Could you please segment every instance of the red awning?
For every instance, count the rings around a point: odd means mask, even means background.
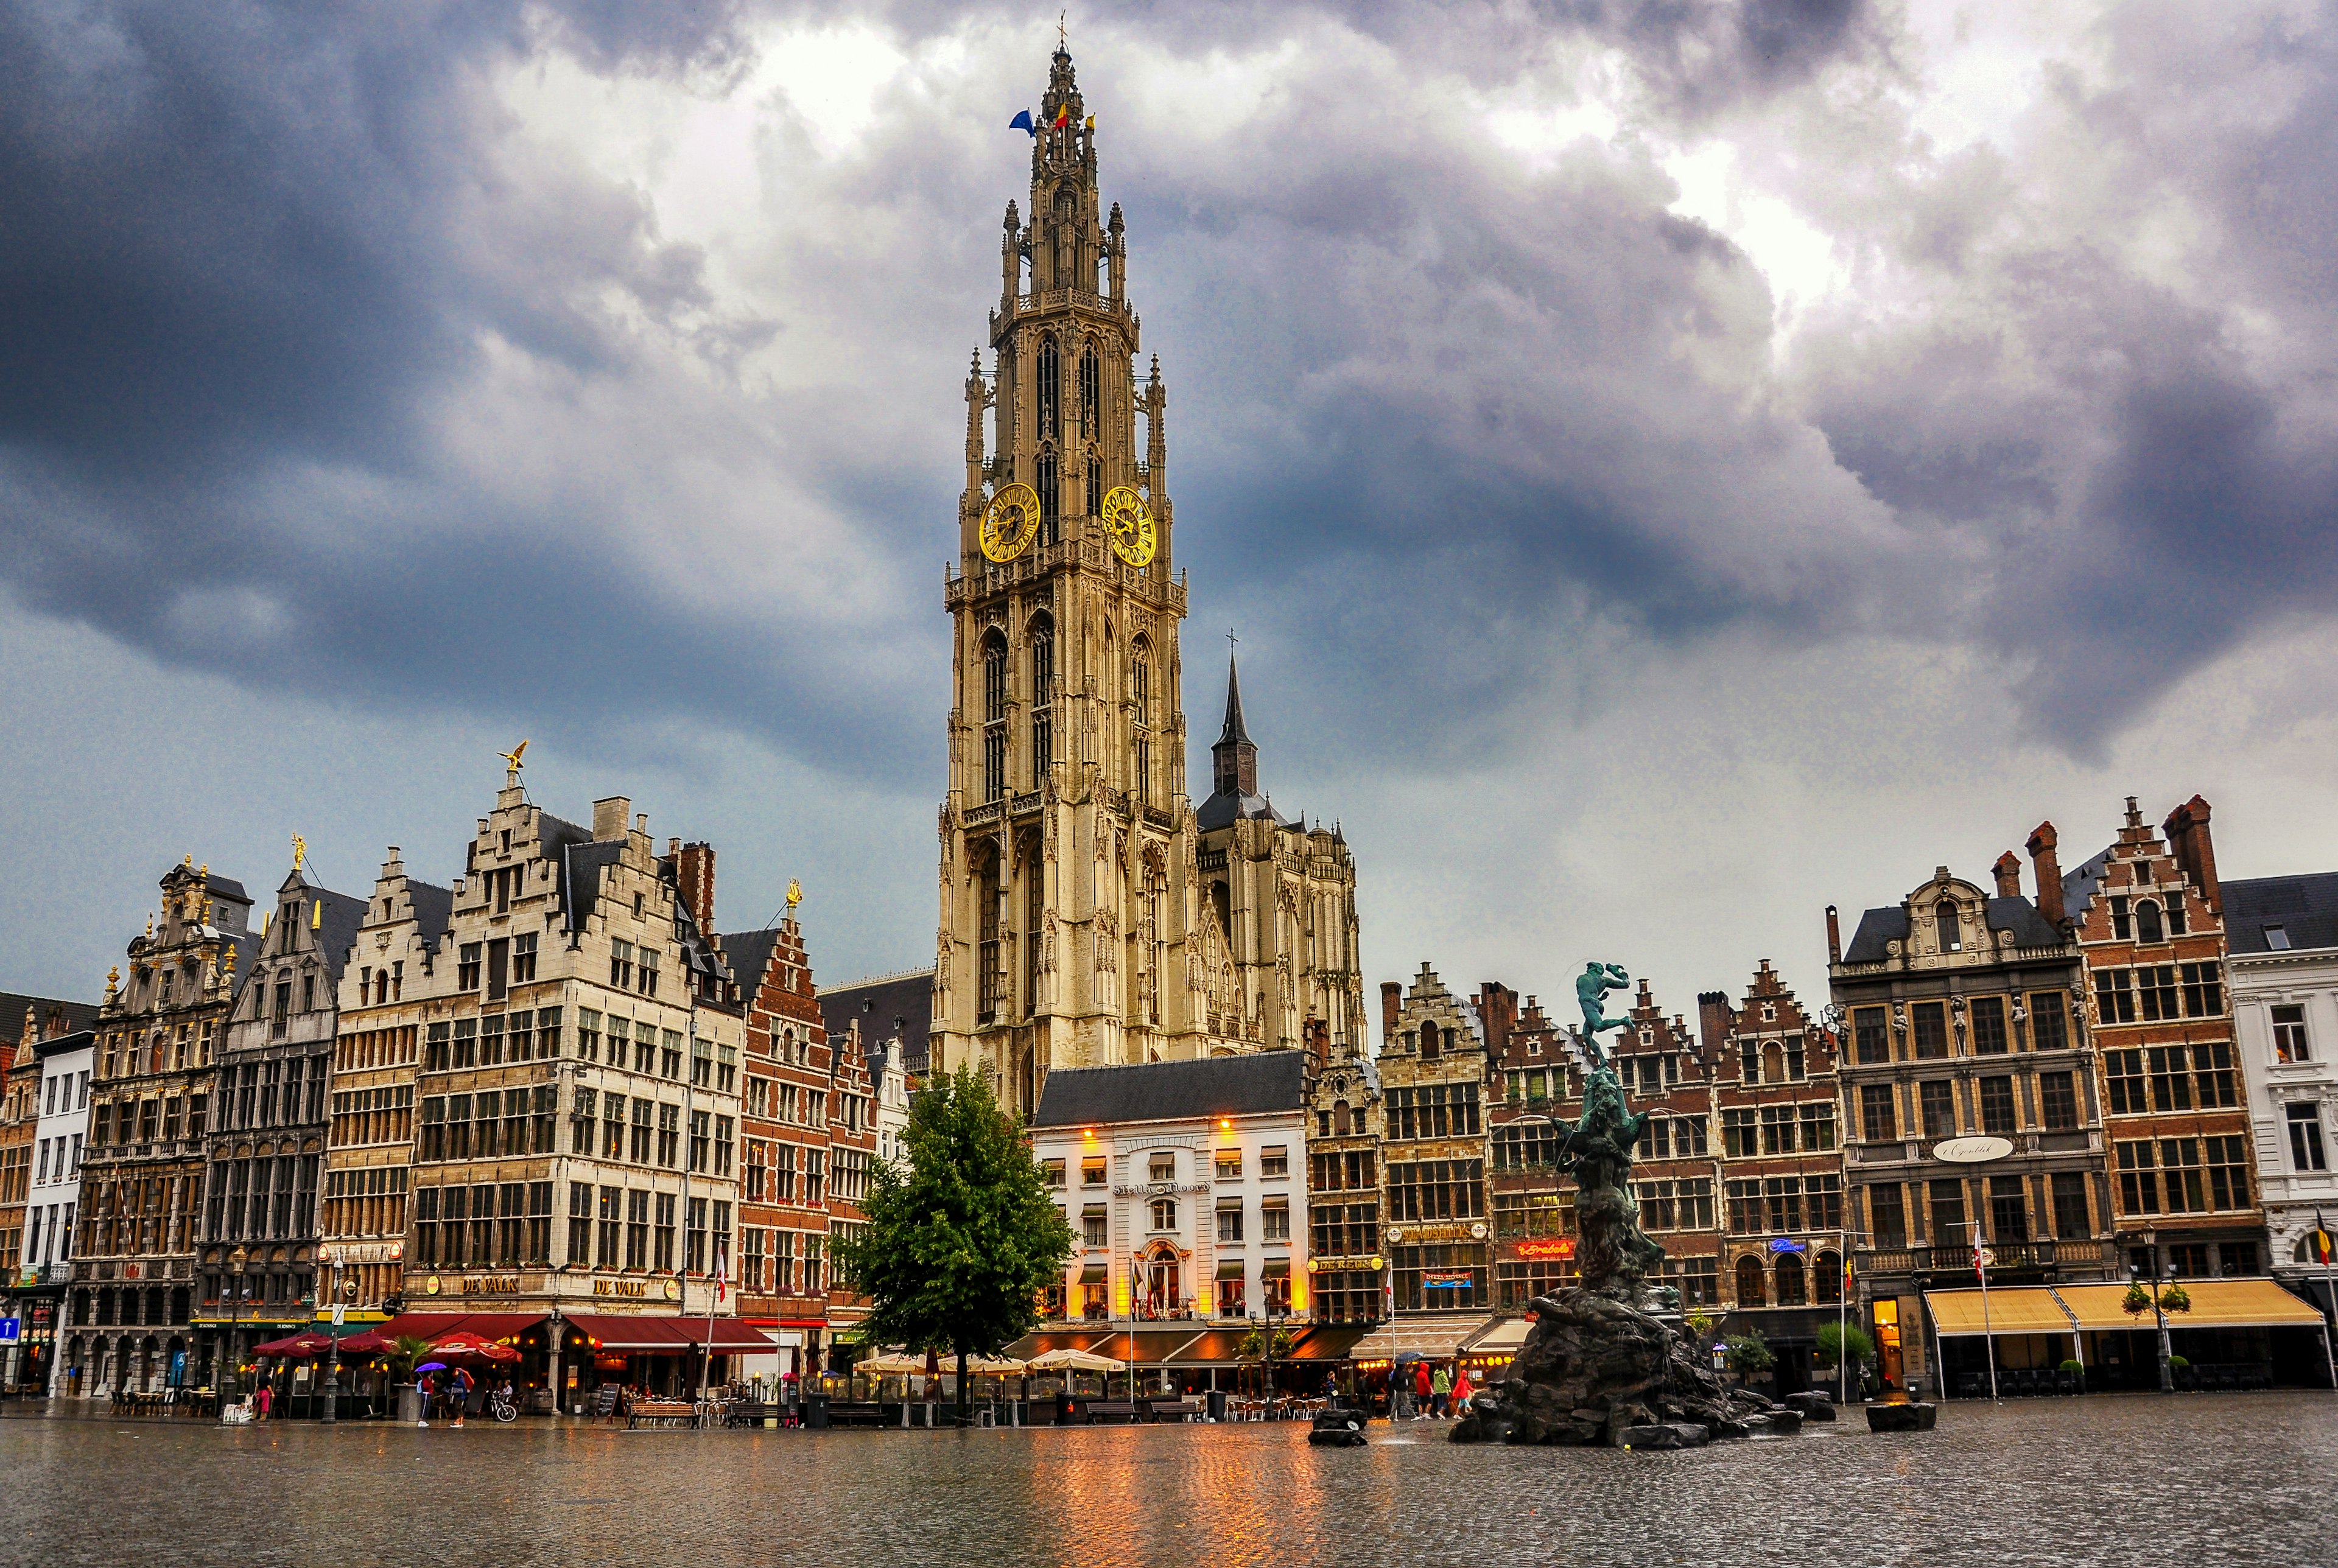
[[[776,1342],[752,1327],[737,1319],[717,1317],[712,1320],[711,1349],[717,1354],[741,1353],[767,1354],[777,1351]],[[709,1320],[705,1318],[682,1318],[674,1320],[673,1327],[692,1346],[709,1346]]]
[[[607,1351],[645,1353],[677,1352],[694,1348],[694,1342],[684,1338],[676,1326],[682,1320],[662,1316],[573,1313],[565,1320],[593,1341],[595,1348]]]
[[[260,1357],[305,1359],[327,1354],[332,1348],[332,1341],[329,1336],[314,1332],[303,1332],[284,1338],[255,1346],[252,1354]]]
[[[393,1341],[404,1338],[431,1338],[459,1327],[467,1315],[459,1313],[405,1313],[379,1325],[373,1330],[386,1339]]]
[[[456,1326],[460,1331],[476,1335],[487,1339],[515,1338],[530,1328],[547,1319],[547,1311],[524,1312],[472,1313],[462,1316]]]

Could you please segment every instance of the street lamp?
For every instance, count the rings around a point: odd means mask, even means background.
[[[236,1348],[241,1308],[249,1254],[245,1247],[240,1245],[230,1254],[231,1285],[231,1330],[227,1348],[227,1364],[222,1375],[222,1398],[235,1389],[238,1369],[238,1353]]]
[[[2157,1365],[2160,1392],[2173,1393],[2170,1338],[2164,1308],[2161,1301],[2163,1272],[2156,1228],[2147,1227],[2139,1234],[2150,1256],[2150,1281],[2148,1289],[2156,1323]],[[2137,1271],[2130,1267],[2130,1279],[2135,1278]]]
[[[342,1264],[337,1250],[332,1260],[334,1284],[332,1291],[329,1336],[331,1341],[328,1374],[323,1388],[324,1406],[322,1424],[336,1425],[339,1392],[338,1373],[338,1343],[345,1309],[341,1278]]]

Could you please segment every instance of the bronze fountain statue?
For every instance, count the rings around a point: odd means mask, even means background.
[[[1793,1431],[1800,1418],[1752,1391],[1728,1388],[1681,1323],[1678,1292],[1648,1285],[1666,1254],[1641,1229],[1630,1182],[1634,1156],[1650,1114],[1630,1112],[1623,1084],[1598,1045],[1598,1035],[1629,1022],[1603,1016],[1604,994],[1630,984],[1623,968],[1593,962],[1577,982],[1585,1021],[1579,1042],[1587,1063],[1580,1118],[1556,1122],[1563,1135],[1556,1163],[1577,1182],[1578,1284],[1527,1303],[1535,1324],[1506,1377],[1476,1398],[1451,1435],[1454,1442],[1681,1447],[1762,1429]]]

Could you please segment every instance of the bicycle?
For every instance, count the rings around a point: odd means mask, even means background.
[[[518,1413],[516,1404],[497,1390],[490,1395],[487,1401],[487,1408],[493,1418],[497,1424],[507,1424],[515,1421]]]

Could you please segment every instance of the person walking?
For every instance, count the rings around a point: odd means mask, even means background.
[[[1469,1403],[1475,1391],[1467,1366],[1462,1366],[1454,1380],[1451,1406],[1452,1413],[1457,1419],[1467,1415],[1469,1411]]]
[[[1429,1365],[1426,1361],[1415,1362],[1413,1378],[1414,1415],[1417,1419],[1425,1413],[1433,1413],[1433,1382]]]
[[[449,1378],[449,1389],[453,1406],[453,1416],[452,1426],[457,1429],[462,1428],[472,1381],[467,1370],[457,1367],[451,1372]]]
[[[273,1402],[272,1387],[264,1380],[260,1386],[256,1396],[256,1407],[259,1417],[261,1421],[269,1420]]]
[[[1436,1419],[1443,1419],[1449,1417],[1453,1383],[1451,1371],[1446,1364],[1439,1364],[1432,1377],[1432,1414]]]
[[[432,1402],[436,1393],[436,1386],[433,1375],[427,1371],[418,1375],[417,1381],[418,1402],[421,1418],[417,1421],[418,1428],[427,1428]]]

